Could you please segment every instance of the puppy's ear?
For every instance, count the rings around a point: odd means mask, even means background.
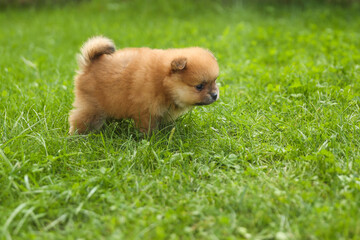
[[[175,72],[180,71],[185,69],[187,63],[187,59],[183,57],[180,57],[175,59],[171,62],[171,66],[172,72]]]

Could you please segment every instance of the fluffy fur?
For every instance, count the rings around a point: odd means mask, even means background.
[[[196,105],[205,105],[210,104],[217,100],[219,95],[217,86],[215,81],[219,73],[219,69],[216,59],[210,51],[196,47],[180,49],[169,49],[165,50],[144,48],[127,48],[115,51],[115,45],[111,40],[104,37],[95,37],[88,40],[81,49],[81,53],[78,57],[79,70],[75,79],[75,100],[73,104],[74,108],[70,113],[70,133],[85,133],[89,131],[99,129],[107,118],[123,119],[128,118],[133,119],[137,127],[143,132],[151,131],[157,126],[159,122],[173,120]]]

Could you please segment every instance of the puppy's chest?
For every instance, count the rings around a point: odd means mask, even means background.
[[[174,121],[175,120],[182,115],[191,109],[191,107],[184,108],[180,108],[172,106],[164,113],[163,120],[166,122]]]

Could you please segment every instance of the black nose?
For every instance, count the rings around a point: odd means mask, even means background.
[[[211,96],[213,100],[216,100],[218,95],[216,94],[218,93],[210,93]]]

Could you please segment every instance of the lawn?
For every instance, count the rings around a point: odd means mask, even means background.
[[[102,1],[98,0],[63,6],[15,8],[0,10],[0,239],[287,239],[360,239],[360,5],[340,6],[333,4],[250,4],[245,1]],[[131,121],[108,122],[102,130],[88,135],[68,136],[68,115],[73,99],[73,79],[77,66],[75,57],[82,43],[93,35],[103,35],[113,39],[118,48],[147,46],[153,48],[166,48],[200,46],[211,49],[218,60],[220,68],[220,100],[213,105],[198,107],[152,135],[145,137],[138,133]]]

